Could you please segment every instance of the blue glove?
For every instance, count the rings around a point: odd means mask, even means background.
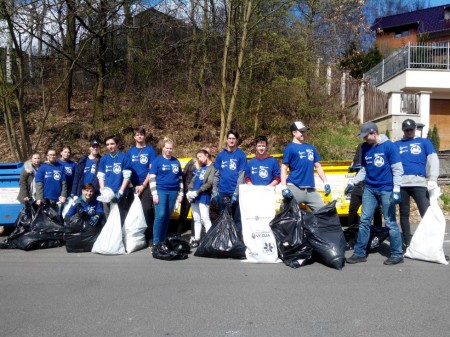
[[[282,190],[282,194],[284,198],[289,200],[294,198],[294,196],[290,189],[289,188],[285,188]]]
[[[91,226],[95,226],[97,223],[99,219],[99,215],[94,215],[96,216],[93,216],[89,219],[88,224]]]
[[[219,194],[217,192],[213,192],[212,195],[211,199],[212,203],[217,205],[219,202]]]
[[[390,199],[390,202],[396,204],[400,204],[401,202],[401,196],[400,192],[392,192]]]
[[[114,194],[114,199],[113,197],[112,202],[117,203],[119,203],[121,200],[123,196],[123,194],[119,191]]]
[[[325,192],[325,196],[328,196],[331,192],[331,188],[329,184],[325,184],[324,186]]]
[[[238,194],[234,193],[231,199],[231,205],[235,204],[238,200],[238,196],[239,198]]]
[[[348,183],[346,189],[345,187],[344,194],[346,195],[351,193],[354,187],[354,184],[350,183]]]

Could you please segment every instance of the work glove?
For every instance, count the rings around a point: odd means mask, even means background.
[[[238,196],[239,198],[238,194],[234,193],[232,196],[231,201],[231,205],[235,204],[238,200]]]
[[[99,215],[97,215],[90,217],[90,220],[89,218],[88,224],[91,226],[95,226],[97,223],[99,219]]]
[[[344,194],[347,195],[351,193],[354,187],[354,184],[350,183],[348,183],[347,186],[344,191]]]
[[[331,188],[329,184],[328,183],[324,185],[325,192],[325,196],[328,196],[331,192]]]
[[[188,200],[188,201],[192,203],[196,198],[198,194],[197,193],[196,191],[189,191],[188,193],[187,191],[186,197]]]
[[[119,203],[121,200],[123,196],[123,193],[120,191],[116,192],[114,195],[114,199],[113,197],[112,202],[117,203]]]
[[[294,196],[292,192],[289,188],[285,188],[282,190],[282,194],[285,199],[290,200],[294,198]]]
[[[219,194],[217,192],[213,192],[211,198],[212,203],[217,205],[219,202]]]
[[[430,191],[436,189],[438,186],[437,182],[432,180],[429,180],[427,185],[428,191]]]
[[[399,191],[395,191],[395,192],[393,191],[390,198],[390,202],[396,204],[400,204],[401,202],[401,195]]]

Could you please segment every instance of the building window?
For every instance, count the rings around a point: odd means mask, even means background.
[[[394,33],[395,38],[400,38],[409,36],[409,30],[405,30],[403,31],[398,31]]]

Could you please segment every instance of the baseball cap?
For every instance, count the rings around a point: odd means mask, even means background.
[[[407,130],[411,130],[416,129],[417,126],[415,121],[411,119],[407,119],[403,121],[402,125],[402,129],[403,131]]]
[[[100,146],[100,144],[97,140],[93,139],[95,140],[91,140],[90,145],[91,147],[96,146]]]
[[[377,132],[378,132],[378,128],[376,124],[373,122],[367,122],[361,126],[361,130],[360,134],[358,134],[357,138],[363,138],[365,137],[372,132],[376,131]]]
[[[305,126],[301,121],[295,121],[297,122],[293,122],[290,127],[290,131],[292,132],[297,130],[301,131],[305,131],[310,129],[310,128]]]

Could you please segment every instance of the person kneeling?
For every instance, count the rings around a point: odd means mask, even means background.
[[[100,229],[103,225],[104,219],[105,219],[104,214],[102,202],[97,201],[96,196],[95,198],[96,193],[94,185],[90,183],[87,183],[82,186],[82,194],[73,204],[69,209],[64,219],[66,223],[70,221],[70,218],[80,212],[86,215],[87,219],[87,224],[92,226],[96,226]]]

